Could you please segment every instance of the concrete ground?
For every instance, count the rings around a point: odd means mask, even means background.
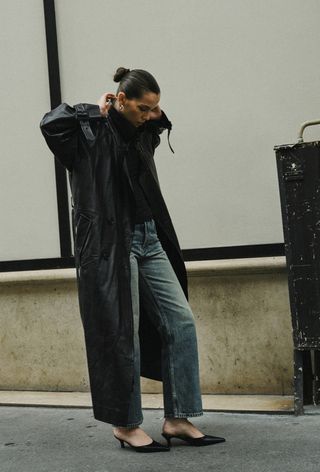
[[[281,472],[304,472],[319,471],[320,455],[320,407],[306,406],[304,416],[296,416],[288,414],[204,412],[203,416],[189,419],[204,433],[226,437],[226,442],[199,448],[193,447],[177,439],[173,440],[173,445],[170,452],[139,454],[129,447],[120,448],[120,443],[112,436],[112,425],[95,420],[91,409],[83,408],[28,406],[0,406],[0,472],[163,472],[180,471],[217,472],[221,471],[232,472]],[[164,444],[164,439],[160,434],[163,421],[163,409],[144,410],[144,429],[155,439]]]

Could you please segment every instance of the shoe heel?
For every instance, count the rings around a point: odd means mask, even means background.
[[[121,446],[121,448],[125,448],[124,441],[119,438],[118,439],[115,435],[114,437],[120,442]]]
[[[164,433],[161,433],[163,437],[167,440],[168,446],[169,447],[171,447],[171,438],[168,434]]]

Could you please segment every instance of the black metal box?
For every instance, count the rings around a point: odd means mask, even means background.
[[[320,210],[320,141],[274,146],[276,158],[278,177],[287,268],[288,274],[288,283],[294,343],[296,349],[320,348]]]

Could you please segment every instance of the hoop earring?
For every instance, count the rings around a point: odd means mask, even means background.
[[[124,107],[122,104],[119,106],[120,111],[121,110],[122,111]]]

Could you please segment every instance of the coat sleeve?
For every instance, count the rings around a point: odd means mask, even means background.
[[[161,114],[160,118],[148,121],[148,125],[152,132],[153,136],[153,145],[155,149],[160,143],[160,137],[159,135],[166,129],[168,129],[168,142],[171,149],[173,151],[169,142],[169,132],[170,134],[172,128],[172,124],[163,110],[161,110]]]
[[[83,110],[87,115],[89,119],[96,118],[101,118],[100,110],[98,105],[89,104],[79,104],[71,106],[66,103],[62,103],[44,115],[40,123],[40,128],[49,148],[60,162],[67,170],[72,171],[77,154],[78,148],[79,136],[81,132],[81,128],[79,116],[79,106],[81,105]]]

